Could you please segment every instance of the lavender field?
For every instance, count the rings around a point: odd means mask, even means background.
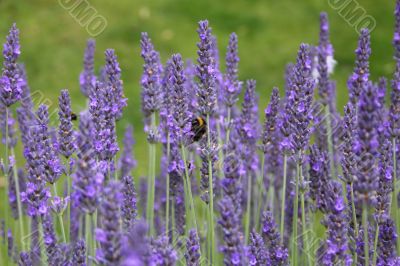
[[[118,53],[118,47],[102,49],[102,34],[112,20],[86,2],[96,12],[90,20],[78,20],[70,1],[59,1],[59,5],[91,36],[77,53],[83,52],[83,64],[73,80],[67,79],[65,86],[79,82],[70,89],[37,89],[43,78],[37,70],[31,76],[29,64],[37,59],[24,58],[24,32],[17,19],[12,20],[4,37],[0,83],[1,174],[0,179],[0,265],[120,265],[125,266],[168,265],[400,265],[400,205],[398,177],[400,169],[400,0],[391,2],[394,9],[375,17],[359,4],[362,15],[346,12],[340,1],[328,1],[328,7],[348,25],[355,38],[347,40],[330,21],[332,15],[317,9],[313,15],[316,23],[301,30],[315,29],[315,42],[306,39],[297,43],[280,74],[282,81],[272,71],[271,77],[260,67],[252,78],[250,64],[258,65],[263,56],[253,54],[251,59],[239,55],[242,32],[248,42],[257,34],[252,16],[247,17],[251,27],[222,35],[217,26],[203,17],[191,26],[192,56],[187,57],[186,45],[182,53],[174,48],[160,51],[156,43],[159,33],[166,40],[175,34],[170,31],[156,32],[138,29],[141,61],[136,62],[136,90],[130,92],[132,79],[119,62],[129,60]],[[351,51],[353,61],[349,63],[337,56],[332,31],[342,41],[341,47]],[[392,25],[380,33],[379,16],[391,17]],[[64,78],[47,74],[51,82],[62,82]],[[150,16],[150,11],[142,8],[139,13],[142,19]],[[23,5],[6,3],[4,8],[20,9]],[[272,61],[276,60],[272,49],[267,53]],[[383,43],[390,38],[390,50]],[[379,56],[374,58],[375,46]],[[241,74],[243,60],[245,73]],[[35,56],[41,57],[40,48]]]

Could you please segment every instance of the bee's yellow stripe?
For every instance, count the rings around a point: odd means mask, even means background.
[[[199,126],[203,126],[204,125],[204,121],[201,117],[197,117],[198,123],[199,121]]]

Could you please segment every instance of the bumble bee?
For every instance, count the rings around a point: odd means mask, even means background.
[[[193,134],[193,141],[195,142],[201,139],[204,134],[206,133],[207,125],[205,119],[199,116],[192,120],[191,129],[191,130]]]
[[[78,118],[76,114],[72,112],[71,113],[71,121],[76,121]]]

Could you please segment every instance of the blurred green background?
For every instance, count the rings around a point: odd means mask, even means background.
[[[123,128],[128,122],[134,124],[137,141],[136,154],[139,161],[138,176],[146,173],[147,150],[143,133],[140,109],[140,91],[139,82],[142,69],[142,60],[140,56],[140,32],[147,31],[161,54],[163,63],[173,53],[181,53],[184,57],[196,59],[197,22],[202,19],[208,19],[218,40],[221,60],[224,58],[228,37],[231,32],[235,32],[239,35],[240,79],[253,78],[257,80],[261,109],[267,105],[270,92],[273,86],[283,87],[283,77],[286,64],[295,59],[298,46],[302,42],[316,44],[318,40],[319,22],[319,12],[324,11],[329,13],[331,28],[331,39],[336,52],[335,57],[338,62],[334,76],[338,83],[338,104],[340,111],[347,100],[346,81],[352,70],[357,39],[357,33],[329,3],[345,1],[319,0],[218,0],[203,0],[199,1],[187,0],[91,0],[87,1],[107,22],[105,30],[95,38],[97,42],[96,57],[96,70],[105,63],[103,53],[106,48],[115,48],[121,65],[125,94],[129,99],[129,104],[125,111],[124,118],[119,124],[119,135],[122,136]],[[0,0],[0,41],[3,42],[11,24],[16,21],[21,33],[22,60],[26,65],[29,81],[32,91],[39,90],[54,103],[55,109],[60,89],[67,88],[71,91],[73,108],[77,113],[84,108],[85,98],[80,94],[78,78],[82,67],[82,61],[86,40],[90,37],[86,29],[60,3],[70,6],[81,0]],[[394,22],[393,13],[395,1],[357,0],[361,7],[376,20],[376,27],[372,33],[372,43],[373,53],[371,63],[372,76],[374,80],[383,75],[390,78],[394,66],[392,58],[393,54],[391,43]]]

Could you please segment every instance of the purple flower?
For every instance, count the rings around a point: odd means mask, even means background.
[[[239,61],[238,52],[238,41],[236,33],[232,33],[230,36],[226,56],[226,73],[224,79],[224,84],[223,89],[224,87],[225,104],[230,108],[235,105],[238,99],[239,93],[240,95],[242,83],[238,79],[238,65]]]
[[[378,168],[378,150],[379,144],[377,131],[378,125],[378,108],[376,99],[377,97],[375,88],[372,83],[369,83],[367,87],[364,88],[360,96],[358,108],[359,108],[358,117],[358,128],[354,147],[357,158],[357,180],[354,187],[356,200],[358,204],[368,203],[374,203],[376,199],[376,191],[378,187],[379,174],[377,170]]]
[[[56,235],[55,233],[53,224],[52,217],[51,215],[46,215],[42,217],[43,235],[43,239],[47,256],[47,261],[49,266],[56,266],[61,264],[62,256],[59,244],[58,245]]]
[[[122,216],[122,217],[124,225],[124,229],[127,230],[131,229],[135,222],[137,215],[137,200],[136,193],[133,180],[131,176],[125,176],[122,180],[123,188],[122,186],[123,200],[121,208]]]
[[[328,57],[333,57],[333,48],[330,42],[329,37],[329,27],[328,18],[326,13],[321,13],[320,18],[320,31],[319,44],[317,48],[318,54],[318,67],[317,65],[318,73],[318,79],[319,95],[324,105],[329,104],[334,104],[334,92],[333,90],[335,87],[333,82],[329,80],[329,76]]]
[[[105,52],[105,57],[106,61],[105,68],[106,80],[105,84],[107,88],[107,91],[110,91],[110,96],[112,96],[108,99],[108,103],[110,106],[110,111],[115,118],[115,120],[119,120],[122,116],[123,108],[127,106],[127,99],[124,97],[122,80],[121,79],[121,70],[117,58],[113,49],[107,49]]]
[[[249,265],[260,266],[266,265],[270,265],[269,258],[263,238],[257,232],[253,231],[250,235],[249,255]]]
[[[133,151],[133,147],[135,143],[135,141],[133,135],[133,127],[130,125],[128,125],[125,130],[122,153],[119,160],[119,167],[121,174],[121,178],[126,177],[124,176],[130,175],[131,171],[136,167],[137,163],[134,156]]]
[[[180,146],[182,145],[186,146],[191,142],[192,138],[191,126],[192,118],[192,114],[189,110],[189,96],[186,91],[184,86],[185,78],[182,60],[180,54],[176,54],[172,56],[171,63],[171,75],[170,80],[172,87],[171,91],[172,95],[172,118],[173,130],[170,131],[173,141]]]
[[[0,79],[0,99],[3,105],[5,105],[7,108],[15,103],[21,99],[22,91],[25,81],[21,78],[20,74],[21,74],[18,68],[17,61],[20,55],[19,31],[14,23],[11,28],[7,37],[7,40],[3,47],[3,55],[4,59],[3,66],[3,71],[2,75]]]
[[[1,103],[0,104],[0,127],[2,135],[2,139],[1,140],[2,144],[6,144],[6,140],[7,140],[8,148],[12,148],[16,146],[17,142],[17,135],[15,123],[15,119],[14,119],[12,114],[9,109],[8,112],[8,122],[6,125],[6,110],[5,106]],[[6,138],[6,129],[8,133]]]
[[[178,259],[178,255],[177,253],[170,244],[169,242],[169,238],[166,236],[161,236],[156,239],[151,241],[151,254],[149,260],[149,265],[166,265],[164,266],[171,265],[175,265]]]
[[[263,212],[262,223],[262,229],[261,233],[265,243],[268,249],[271,265],[288,265],[288,250],[284,247],[280,245],[280,235],[278,231],[274,220],[271,212]]]
[[[94,64],[95,44],[95,40],[90,38],[87,42],[87,44],[84,55],[84,60],[83,62],[84,68],[80,75],[79,79],[81,92],[87,97],[91,94],[92,90],[95,85],[96,81],[96,77],[94,73]]]
[[[322,222],[327,228],[327,238],[324,244],[325,249],[323,255],[320,259],[320,263],[323,265],[333,265],[339,262],[345,262],[345,265],[351,265],[351,258],[348,253],[347,234],[347,226],[348,222],[346,206],[342,194],[342,185],[337,181],[331,180],[327,185],[327,191],[329,191],[326,196],[326,202],[327,212],[323,221]]]
[[[223,237],[224,245],[220,249],[224,256],[224,265],[244,265],[244,258],[243,235],[241,231],[241,224],[239,215],[236,211],[234,203],[230,197],[225,195],[220,201],[218,205],[221,217],[218,221],[218,223],[221,227],[223,233]]]
[[[201,173],[200,187],[202,193],[200,197],[207,205],[209,202],[209,160],[211,160],[211,167],[213,179],[213,188],[215,189],[216,164],[218,159],[217,152],[218,154],[218,145],[217,140],[215,134],[210,135],[210,146],[208,146],[208,142],[206,138],[201,138],[200,143],[199,151],[201,160],[200,175]],[[213,191],[215,195],[215,190],[213,190]]]
[[[115,124],[115,118],[112,111],[113,107],[113,87],[107,86],[103,83],[97,82],[93,93],[90,98],[89,110],[93,124],[94,128],[93,133],[93,147],[97,154],[100,160],[107,161],[111,161],[119,150],[118,144],[116,139]]]
[[[343,180],[348,184],[353,183],[355,178],[356,170],[356,163],[357,165],[356,155],[353,148],[355,142],[356,132],[357,123],[356,125],[355,109],[353,105],[349,102],[345,107],[344,112],[344,130],[342,138],[343,142],[342,147],[342,151],[341,164],[343,171]]]
[[[311,108],[315,83],[311,75],[311,61],[309,51],[309,46],[305,44],[302,44],[299,50],[296,64],[293,69],[290,91],[288,95],[287,104],[289,111],[288,123],[290,127],[291,134],[290,135],[290,141],[291,147],[295,154],[299,156],[298,160],[302,161],[302,153],[307,147],[310,135],[310,131],[309,126],[311,118]]]
[[[73,132],[73,125],[71,119],[72,115],[70,98],[68,90],[62,90],[59,99],[59,118],[60,120],[58,134],[59,151],[64,157],[68,158],[72,155],[76,148],[75,146]]]
[[[62,198],[56,196],[54,197],[53,197],[51,201],[51,205],[50,206],[54,213],[58,214],[62,214],[66,209],[68,205],[70,198],[69,196]]]
[[[19,266],[33,266],[33,265],[30,254],[27,252],[20,252],[20,257],[18,263]]]
[[[396,232],[396,226],[391,218],[387,217],[379,226],[378,255],[378,265],[392,265],[389,263],[396,258],[396,241],[398,236]]]
[[[37,125],[29,127],[29,132],[25,132],[30,136],[29,144],[26,148],[25,156],[27,163],[27,177],[28,181],[26,185],[26,189],[21,194],[21,200],[27,205],[27,214],[32,217],[39,216],[47,213],[47,201],[50,196],[50,192],[45,183],[47,177],[46,170],[46,157],[45,142],[43,141],[46,136],[43,131],[42,127]]]
[[[261,150],[263,151],[265,158],[265,166],[266,170],[272,177],[276,177],[281,175],[282,171],[282,159],[280,145],[281,137],[281,133],[278,127],[279,123],[279,119],[278,112],[281,111],[280,105],[279,90],[275,87],[272,92],[270,102],[268,106],[265,110],[265,120],[263,128],[262,137],[262,141]],[[279,185],[281,182],[280,178],[275,178],[275,185]],[[268,175],[264,181],[270,181]]]
[[[58,179],[61,175],[63,170],[62,166],[50,135],[48,107],[45,105],[40,105],[37,111],[36,116],[36,125],[38,129],[41,139],[41,146],[42,144],[45,152],[44,165],[46,177],[46,181],[50,183],[50,184],[54,184]]]
[[[149,38],[147,33],[142,33],[141,38],[141,55],[144,61],[143,70],[143,74],[141,79],[142,91],[141,97],[142,99],[142,111],[146,119],[152,114],[160,109],[162,100],[161,87],[161,80],[162,66],[160,62],[160,58],[159,53],[155,50],[150,38]]]
[[[110,265],[119,265],[121,261],[121,236],[119,220],[121,217],[120,208],[122,203],[121,184],[116,181],[110,181],[103,190],[103,198],[100,207],[100,214],[102,218],[101,227],[96,229],[96,239],[100,244],[100,249],[97,250],[96,255],[97,259],[103,264]]]
[[[73,191],[72,196],[73,200],[77,205],[82,212],[91,214],[96,210],[99,200],[99,195],[101,187],[103,183],[104,178],[104,174],[100,172],[93,157],[89,152],[85,154],[81,154],[77,162],[77,168],[75,173],[73,176]]]
[[[85,241],[81,239],[74,244],[72,256],[72,263],[73,265],[82,266],[86,266],[86,245]]]
[[[214,67],[214,61],[212,44],[212,40],[211,29],[207,20],[203,20],[198,23],[199,26],[197,31],[199,36],[200,40],[197,45],[198,49],[197,53],[198,55],[197,64],[197,75],[199,82],[197,89],[197,92],[199,113],[205,116],[212,114],[215,110],[215,106],[217,102],[216,81],[216,75]]]
[[[257,141],[260,135],[260,130],[258,120],[258,97],[255,90],[256,83],[253,79],[246,82],[246,89],[243,102],[242,107],[241,113],[236,122],[236,130],[238,134],[240,141],[244,148],[240,150],[241,162],[242,165],[240,169],[242,173],[249,171],[252,175],[258,168]]]
[[[195,229],[191,229],[189,232],[189,236],[186,242],[186,251],[185,253],[186,265],[191,266],[199,266],[200,264],[200,243]]]
[[[371,54],[370,41],[370,34],[368,29],[362,29],[357,48],[355,52],[356,54],[356,61],[354,71],[352,75],[347,82],[349,90],[349,96],[352,103],[355,107],[361,94],[363,89],[368,86],[369,74],[369,58]]]
[[[311,199],[315,202],[316,207],[323,212],[327,212],[327,206],[326,197],[329,192],[327,188],[328,181],[331,179],[329,171],[329,160],[327,152],[321,150],[314,144],[310,149],[309,163],[310,165],[309,172],[310,180],[310,195]]]
[[[148,231],[147,225],[144,220],[139,220],[134,226],[131,230],[129,230],[123,239],[122,248],[122,252],[123,258],[121,264],[123,266],[133,266],[131,265],[140,266],[149,265],[148,259],[151,252],[148,239],[147,239],[146,235]]]
[[[386,140],[381,144],[380,152],[379,169],[379,183],[377,191],[377,202],[375,206],[375,218],[378,222],[383,221],[385,217],[389,216],[389,212],[391,197],[394,185],[393,175],[392,158],[392,147],[391,143],[388,139],[384,139]]]

